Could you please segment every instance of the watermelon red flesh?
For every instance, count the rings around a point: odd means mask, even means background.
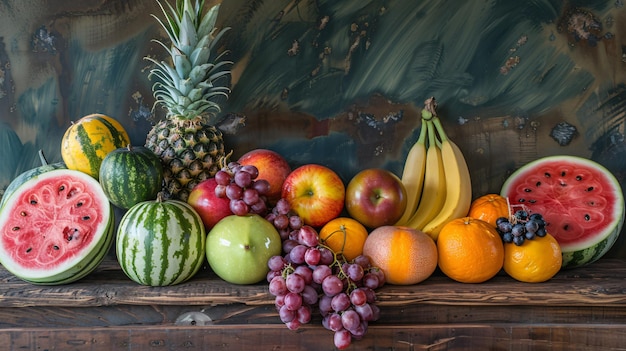
[[[101,259],[105,256],[100,254],[105,246],[111,243],[113,219],[112,209],[98,182],[82,172],[69,170],[53,170],[35,177],[22,184],[5,204],[0,215],[0,260],[6,269],[25,280],[37,283],[55,283],[71,281],[73,276],[79,277],[85,275],[85,270],[95,268],[93,258]]]
[[[608,251],[618,237],[624,221],[624,197],[618,182],[606,168],[590,160],[572,156],[552,156],[540,159],[525,165],[509,177],[502,188],[501,195],[508,197],[514,211],[516,207],[523,205],[532,212],[542,213],[547,223],[547,230],[558,240],[564,255],[564,266],[572,267],[590,263],[598,259]]]

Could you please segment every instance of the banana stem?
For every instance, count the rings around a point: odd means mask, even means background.
[[[421,112],[421,113],[423,120],[430,120],[437,116],[436,110],[437,104],[434,97],[431,97],[424,102],[424,107]]]
[[[424,120],[422,120],[422,123],[419,136],[417,142],[417,143],[424,144],[426,140],[426,134],[427,136],[426,130],[427,132],[427,126]]]
[[[447,134],[446,134],[444,129],[439,119],[440,118],[434,117],[432,121],[436,129],[440,139],[442,143],[448,140]]]
[[[432,120],[427,120],[428,134],[428,147],[435,147],[436,145],[436,138],[435,131],[434,129]]]
[[[433,116],[437,116],[436,110],[437,106],[437,104],[434,97],[430,97],[425,101],[425,105],[424,109],[431,113]]]

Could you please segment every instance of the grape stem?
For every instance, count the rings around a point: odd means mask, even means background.
[[[322,243],[326,243],[330,237],[331,237],[335,234],[341,232],[343,235],[343,243],[341,249],[341,251],[335,254],[339,254],[343,256],[343,251],[344,251],[347,240],[347,229],[345,225],[341,224],[339,227],[339,229],[332,232],[324,239],[319,238]],[[329,248],[326,246],[325,246],[325,247]]]

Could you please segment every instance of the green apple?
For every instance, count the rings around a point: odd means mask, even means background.
[[[261,216],[254,214],[249,214],[244,216],[230,215],[219,221],[211,230],[207,236],[206,245],[206,256],[211,269],[222,279],[230,283],[244,285],[257,283],[266,278],[269,269],[267,263],[270,257],[281,254],[282,246],[280,235],[273,225]]]

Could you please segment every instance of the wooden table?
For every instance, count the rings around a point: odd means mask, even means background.
[[[174,287],[145,287],[130,281],[122,272],[114,259],[107,257],[97,271],[76,283],[60,286],[38,286],[23,282],[0,267],[0,350],[326,350],[333,350],[332,333],[321,326],[319,317],[296,331],[289,330],[279,320],[266,284],[239,286],[229,284],[217,278],[206,268],[189,282]],[[587,267],[563,271],[548,282],[535,284],[517,282],[502,273],[484,284],[464,284],[455,282],[437,273],[424,282],[413,286],[397,286],[387,285],[378,291],[381,319],[370,325],[366,338],[352,343],[351,350],[626,350],[626,260],[604,259]]]

